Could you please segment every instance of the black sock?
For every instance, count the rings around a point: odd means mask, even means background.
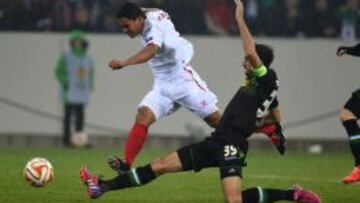
[[[293,195],[294,191],[293,190],[289,190],[271,189],[264,189],[265,193],[267,193],[270,202],[272,202],[281,200],[285,200],[292,201],[293,199]]]
[[[103,191],[104,192],[112,190],[118,190],[131,187],[141,186],[146,184],[150,182],[156,178],[155,174],[152,170],[150,165],[146,165],[146,166],[134,168],[129,170],[125,175],[120,175],[112,179],[108,180],[101,180],[100,183],[101,187]]]
[[[242,194],[243,203],[259,203],[260,198],[258,197],[260,196],[257,188],[250,188],[248,189],[243,191]]]
[[[250,188],[242,192],[243,202],[244,203],[271,203],[276,201],[285,200],[292,201],[293,199],[293,190],[284,190],[265,188],[258,187],[256,188]]]
[[[350,119],[352,120],[347,120],[342,122],[344,127],[346,130],[349,137],[350,148],[352,153],[354,157],[355,162],[355,166],[356,166],[360,165],[360,128],[356,120],[354,119]]]

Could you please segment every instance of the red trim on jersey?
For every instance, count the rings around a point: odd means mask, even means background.
[[[206,88],[202,87],[199,82],[199,81],[196,80],[192,71],[193,70],[186,69],[186,67],[184,67],[184,70],[191,75],[191,76],[193,80],[199,88],[203,90],[203,91],[207,91]]]

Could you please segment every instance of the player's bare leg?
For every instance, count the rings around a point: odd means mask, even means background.
[[[221,114],[220,111],[216,111],[212,113],[203,119],[205,120],[205,121],[210,127],[215,128],[217,127],[218,123],[219,123],[221,118]]]
[[[101,197],[106,192],[114,190],[119,190],[132,187],[142,186],[150,182],[160,175],[166,173],[183,171],[177,153],[173,153],[162,159],[156,160],[150,165],[147,165],[143,167],[139,167],[130,171],[125,175],[119,175],[113,179],[104,181],[99,179],[98,177],[92,174],[89,170],[84,167],[80,168],[80,178],[84,183],[86,185],[89,198],[94,199]],[[321,203],[321,198],[315,193],[311,191],[303,189],[301,186],[296,185],[289,189],[280,189],[256,187],[257,188],[249,188],[241,193],[241,179],[238,177],[227,177],[221,181],[224,197],[228,203],[241,203],[242,201],[247,202],[273,202],[285,200],[302,203]]]
[[[151,162],[151,166],[152,170],[156,173],[157,176],[167,173],[175,172],[179,172],[183,170],[182,167],[181,162],[179,158],[179,156],[177,152],[173,152],[168,155],[162,158],[156,159],[155,160]]]
[[[146,137],[140,136],[132,131],[129,133],[129,137],[126,143],[125,148],[125,160],[120,159],[116,156],[112,156],[108,157],[108,162],[109,166],[119,174],[123,174],[130,169],[130,167],[134,159],[141,149],[145,141]],[[136,119],[136,124],[140,124],[144,126],[149,126],[156,121],[155,116],[151,109],[147,107],[140,107],[137,114]],[[221,114],[220,111],[215,111],[204,119],[208,124],[210,126],[215,128],[218,124],[221,118]],[[140,131],[135,131],[136,133]]]
[[[221,182],[222,190],[224,195],[225,201],[225,202],[230,203],[242,203],[242,197],[241,193],[242,189],[242,182],[240,177],[236,176],[231,176],[233,177],[227,177],[222,179]]]
[[[148,131],[148,127],[156,121],[155,115],[150,108],[146,107],[147,106],[143,106],[138,109],[134,125],[129,133],[128,137],[125,144],[125,160],[122,160],[115,156],[108,157],[108,163],[111,168],[120,174],[124,174],[128,170],[129,170],[132,164],[136,157],[143,147],[147,137]]]

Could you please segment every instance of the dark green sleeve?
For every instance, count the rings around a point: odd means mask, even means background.
[[[57,62],[55,74],[56,75],[56,79],[58,80],[60,84],[64,91],[65,90],[68,88],[68,80],[67,67],[65,59],[65,55],[63,53],[58,60]]]
[[[352,47],[348,47],[346,50],[346,53],[350,55],[356,56],[360,56],[360,43]]]

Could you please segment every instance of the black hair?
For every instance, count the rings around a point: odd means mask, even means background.
[[[127,18],[133,20],[134,20],[139,17],[147,18],[146,17],[144,12],[139,5],[131,2],[127,2],[123,4],[120,9],[116,16],[118,18]]]
[[[273,48],[267,45],[263,44],[257,44],[255,45],[256,51],[263,64],[264,65],[268,68],[270,68],[270,66],[273,61],[274,57],[274,53]]]
[[[87,49],[89,46],[89,44],[87,40],[81,40],[81,46],[83,49]],[[80,39],[71,39],[70,42],[70,46],[73,47],[75,46],[75,41]]]

